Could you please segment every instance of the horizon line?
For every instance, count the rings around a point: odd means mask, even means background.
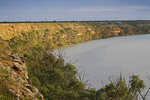
[[[42,20],[44,21],[0,21],[0,23],[48,23],[61,22],[109,22],[113,21],[111,22],[120,21],[150,21],[150,20],[143,20],[145,19],[141,20],[138,20],[134,19],[136,20],[132,20],[128,19],[130,20],[76,20],[64,21],[66,20],[62,21],[59,20],[47,21]]]

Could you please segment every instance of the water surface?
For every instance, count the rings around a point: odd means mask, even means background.
[[[72,62],[70,63],[77,62],[73,64],[81,71],[83,70],[88,74],[85,79],[90,79],[89,83],[91,83],[92,87],[99,89],[101,86],[102,88],[102,83],[106,84],[109,83],[108,77],[114,76],[114,80],[121,71],[122,73],[127,79],[130,74],[134,74],[139,75],[141,79],[143,79],[148,86],[150,86],[149,83],[150,83],[147,77],[148,76],[150,76],[150,35],[138,35],[136,36],[130,36],[118,37],[106,39],[96,40],[65,48],[63,50],[65,53],[65,58],[66,62]],[[57,51],[58,50],[54,51],[57,52]]]

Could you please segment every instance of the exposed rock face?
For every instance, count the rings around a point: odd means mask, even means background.
[[[12,50],[8,47],[8,45],[5,41],[1,40],[0,41],[0,48],[3,48],[1,49],[0,58],[0,69],[1,69],[2,69],[8,73],[6,75],[3,75],[1,71],[1,70],[0,70],[0,74],[2,74],[2,75],[0,76],[0,80],[4,82],[5,86],[6,86],[10,93],[12,93],[17,100],[24,99],[22,100],[26,99],[33,100],[37,100],[37,98],[42,99],[40,100],[44,100],[43,96],[35,86],[32,86],[32,85],[28,76],[27,66],[25,64],[25,58],[20,56],[20,55],[15,54],[11,54]],[[1,80],[1,77],[2,76],[5,76],[6,80]],[[4,45],[5,43],[5,47]]]

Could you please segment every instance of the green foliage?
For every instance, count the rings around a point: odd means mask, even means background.
[[[28,66],[30,66],[29,70],[29,74],[33,83],[36,87],[40,87],[40,91],[42,92],[46,99],[57,100],[58,100],[61,98],[63,100],[69,100],[69,98],[72,98],[72,97],[69,97],[72,95],[73,97],[74,98],[79,98],[79,93],[84,91],[85,86],[84,83],[79,82],[77,78],[75,76],[77,73],[76,69],[73,65],[69,64],[65,65],[63,60],[61,59],[57,59],[51,54],[46,54],[44,51],[43,56],[41,52],[40,55],[34,53],[32,53],[33,55],[28,56]],[[36,59],[36,58],[39,58],[34,56],[36,56],[39,56],[40,59]],[[75,95],[77,97],[74,97]],[[31,51],[33,52],[33,50]],[[33,64],[32,62],[33,60]]]
[[[103,33],[102,39],[103,38],[108,38],[109,36],[109,31],[107,30],[106,29]]]
[[[17,100],[15,98],[8,90],[2,83],[1,81],[0,84],[0,100]]]
[[[123,30],[124,33],[127,34],[129,33],[129,28],[128,27],[124,27]]]
[[[0,79],[0,100],[15,100],[15,98],[13,94],[8,90],[8,85],[13,85],[12,79],[11,81],[8,75],[8,72],[6,70],[2,69],[0,69],[0,74],[1,72]]]
[[[33,85],[37,87],[44,96],[46,100],[69,100],[73,98],[76,100],[80,98],[82,96],[80,95],[83,91],[84,93],[85,84],[79,81],[76,77],[77,73],[76,69],[73,65],[69,64],[65,64],[63,59],[61,58],[56,58],[51,52],[51,50],[46,51],[48,50],[43,46],[41,45],[31,45],[33,44],[28,45],[28,43],[31,43],[35,41],[35,39],[27,39],[26,38],[26,42],[22,41],[25,40],[25,39],[18,37],[16,37],[12,39],[11,38],[10,43],[14,50],[15,49],[21,47],[19,51],[22,55],[27,58],[27,64],[29,72],[29,76],[31,80]],[[30,33],[29,38],[34,37],[32,38],[36,38],[39,36],[35,36],[35,33]],[[26,50],[27,47],[27,52],[23,52]],[[37,40],[36,40],[37,42],[39,41]]]
[[[119,32],[118,36],[119,35],[120,36],[124,36],[125,35],[124,32]]]
[[[49,29],[45,29],[45,32],[49,32]]]
[[[108,23],[96,23],[90,22],[88,23],[84,23],[86,27],[86,25],[88,25],[93,26],[92,30],[88,30],[88,28],[83,32],[81,36],[76,35],[80,32],[80,31],[70,28],[66,28],[62,29],[55,33],[50,34],[50,30],[49,29],[45,29],[43,35],[41,35],[38,31],[24,32],[19,36],[17,36],[8,41],[13,50],[27,58],[27,63],[29,75],[33,85],[37,87],[44,96],[46,100],[132,100],[136,98],[137,98],[137,94],[142,91],[145,87],[144,83],[139,77],[134,75],[130,77],[129,83],[128,87],[127,84],[125,80],[122,76],[117,80],[106,85],[98,90],[92,89],[85,89],[86,84],[82,82],[79,81],[76,77],[78,73],[74,65],[64,63],[64,59],[62,59],[62,57],[57,58],[51,53],[52,49],[52,48],[56,48],[60,46],[60,44],[63,46],[88,41],[91,39],[97,39],[101,38],[101,34],[102,34],[102,38],[106,38],[110,37],[110,27],[114,25],[113,24],[109,25]],[[116,27],[117,26],[123,30],[124,31],[119,33],[120,36],[122,36],[129,33],[129,28],[135,29],[132,27],[128,25],[128,27],[123,29],[121,24],[116,24]],[[135,27],[140,29],[136,30],[138,34],[144,32],[144,30],[148,32],[148,27],[144,28],[137,26],[133,23],[131,24]],[[91,35],[94,29],[97,33],[93,35]],[[111,37],[115,36],[115,35],[112,31],[111,36]],[[50,38],[49,37],[50,35],[54,37]],[[62,37],[65,36],[67,37]],[[80,37],[81,39],[78,38]]]
[[[84,93],[82,97],[85,98],[86,98],[90,100],[97,100],[96,95],[96,89],[90,88],[92,89],[87,89],[85,93]],[[81,98],[81,100],[82,100],[82,99]]]
[[[124,78],[120,75],[120,79],[119,77],[116,81],[113,82],[112,80],[110,84],[106,85],[105,86],[105,87],[98,90],[96,94],[98,100],[132,100],[137,99],[138,95],[138,93],[141,93],[141,89],[144,89],[145,87],[143,80],[140,79],[139,76],[134,75],[130,76],[130,79],[128,84],[130,85],[128,87],[127,84]]]
[[[139,76],[133,75],[131,76],[130,77],[130,81],[129,79],[130,87],[129,91],[132,93],[133,97],[137,97],[138,94],[136,93],[141,92],[142,88],[144,91],[145,86],[146,87],[143,80],[140,79]]]
[[[111,32],[111,37],[114,37],[115,35],[115,33],[113,32]]]

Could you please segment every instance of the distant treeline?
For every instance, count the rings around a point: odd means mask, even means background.
[[[0,23],[50,23],[59,22],[57,23],[64,22],[62,23],[67,22],[94,22],[107,23],[114,23],[123,22],[136,23],[149,23],[150,21],[150,20],[86,20],[88,21],[79,20],[65,21],[54,20],[52,21],[0,21]]]

